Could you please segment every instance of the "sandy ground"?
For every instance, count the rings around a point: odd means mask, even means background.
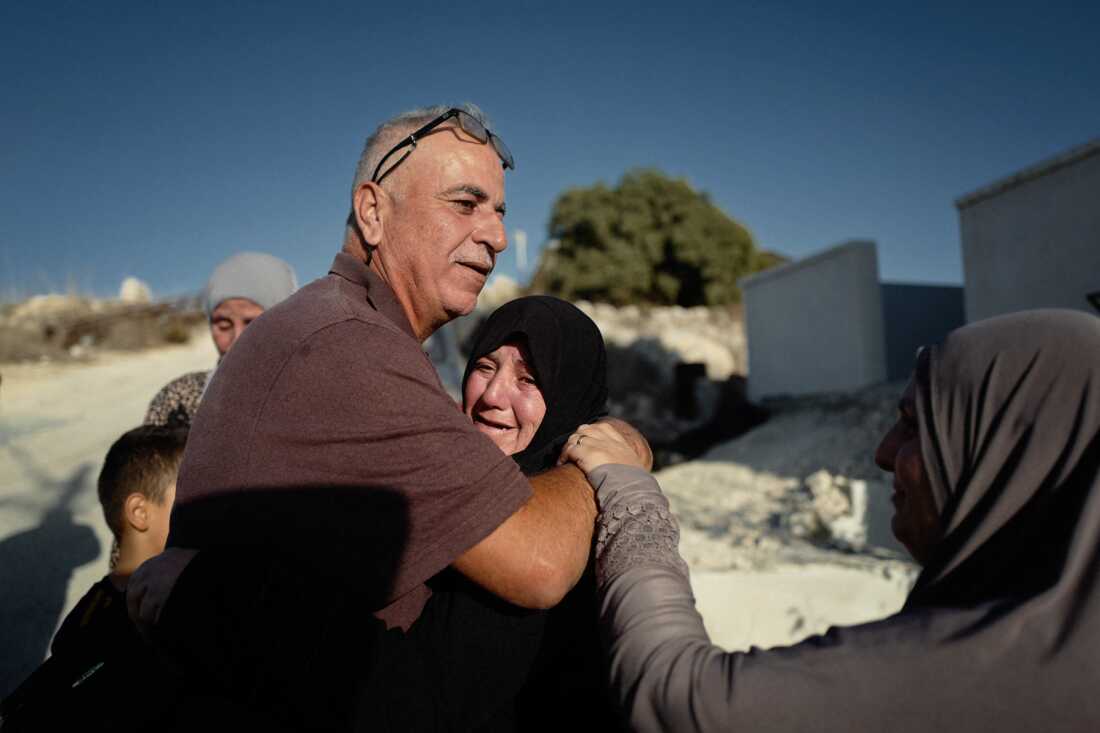
[[[700,460],[669,468],[658,475],[683,528],[681,549],[692,568],[697,605],[716,643],[731,650],[788,644],[837,624],[852,624],[888,615],[899,608],[913,578],[913,567],[899,560],[888,536],[889,509],[880,474],[868,458],[883,419],[867,419],[897,395],[890,386],[867,405],[832,404],[778,414],[769,423],[738,440],[718,446]],[[106,572],[111,538],[100,513],[94,486],[104,453],[118,435],[139,423],[149,400],[163,384],[182,373],[213,366],[216,352],[204,334],[187,345],[134,354],[107,354],[88,364],[3,366],[0,390],[0,696],[9,691],[45,657],[55,627],[87,589]],[[804,479],[818,469],[872,482],[867,547],[857,552],[792,536],[787,517],[809,505]]]

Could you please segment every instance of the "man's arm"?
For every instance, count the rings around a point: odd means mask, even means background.
[[[530,478],[533,496],[487,537],[462,555],[452,564],[455,569],[493,594],[522,607],[544,609],[554,607],[576,583],[587,565],[596,513],[593,490],[582,472],[573,465],[555,468]]]
[[[555,606],[578,581],[588,563],[596,514],[593,490],[581,470],[570,463],[530,478],[533,494],[530,500],[494,530],[490,535],[459,557],[452,565],[455,569],[493,594],[521,607],[546,609]],[[652,453],[644,437],[626,422],[613,418],[604,418],[634,449],[646,467],[652,467]]]

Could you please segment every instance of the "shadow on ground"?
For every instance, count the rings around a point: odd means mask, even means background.
[[[50,502],[37,526],[11,535],[0,541],[0,622],[0,696],[5,695],[21,683],[43,660],[65,604],[67,589],[75,569],[98,558],[101,548],[93,528],[74,521],[73,503],[91,477],[92,463],[83,463],[61,482],[51,478],[27,455],[10,444],[5,447],[25,469],[35,485],[30,493]]]

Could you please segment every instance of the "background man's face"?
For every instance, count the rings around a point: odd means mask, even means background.
[[[423,338],[443,323],[472,311],[498,254],[506,248],[506,236],[503,222],[504,172],[500,161],[491,145],[478,143],[454,127],[445,127],[423,139],[407,161],[394,174],[393,216],[385,224],[385,242],[378,252],[389,281],[412,321],[413,328]]]

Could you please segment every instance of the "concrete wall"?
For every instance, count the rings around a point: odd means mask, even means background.
[[[890,380],[906,379],[912,371],[916,351],[919,347],[941,342],[948,332],[964,324],[964,297],[963,288],[959,286],[943,286],[884,283],[881,285],[886,359],[886,377]]]
[[[854,241],[839,245],[814,256],[740,280],[744,298],[749,370],[748,390],[750,399],[786,394],[793,395],[854,389],[886,378],[881,296],[875,244],[868,241]]]
[[[1095,312],[1086,301],[1086,294],[1100,290],[1100,139],[958,200],[965,285],[966,319],[973,321],[1008,312],[1039,307],[1065,307]]]

